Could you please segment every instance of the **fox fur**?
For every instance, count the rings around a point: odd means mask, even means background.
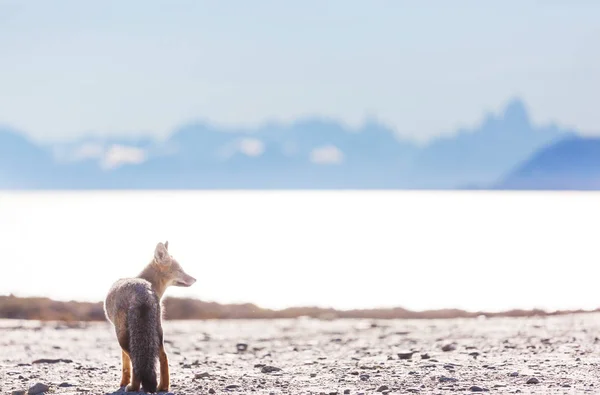
[[[117,339],[122,351],[122,374],[121,387],[126,387],[126,391],[138,392],[141,386],[145,392],[169,391],[170,386],[168,358],[164,348],[162,324],[162,306],[161,301],[164,293],[169,286],[189,287],[197,281],[185,272],[177,261],[168,253],[168,241],[156,245],[153,259],[137,277],[120,279],[113,284],[109,291],[104,303],[105,315],[114,327]],[[160,382],[157,384],[156,361],[160,362]]]

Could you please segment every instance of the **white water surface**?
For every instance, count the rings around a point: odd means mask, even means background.
[[[0,294],[14,293],[19,296],[46,296],[62,300],[101,301],[114,280],[135,275],[151,260],[156,242],[169,240],[171,253],[198,282],[192,288],[170,288],[167,295],[195,297],[220,303],[251,302],[269,308],[310,305],[345,309],[399,306],[411,309],[455,308],[494,311],[514,308],[573,309],[600,307],[600,194],[572,192],[524,192],[236,191],[150,192],[0,192]]]

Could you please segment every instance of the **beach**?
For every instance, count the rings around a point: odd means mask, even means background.
[[[528,393],[595,393],[600,385],[600,313],[587,313],[545,317],[396,320],[344,319],[329,320],[306,318],[282,320],[199,320],[164,322],[165,347],[169,357],[171,373],[171,393],[183,395],[192,394],[392,394],[409,393],[440,394],[454,392]],[[0,320],[0,393],[14,393],[41,390],[59,394],[113,394],[123,391],[119,386],[121,371],[120,350],[112,327],[108,322],[68,323],[25,320]]]

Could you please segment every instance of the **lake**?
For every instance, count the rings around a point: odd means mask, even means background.
[[[192,288],[171,288],[166,295],[195,297],[220,303],[249,302],[272,308],[305,305],[342,308],[360,308],[400,306],[411,309],[455,308],[492,311],[516,308],[570,309],[599,307],[598,270],[600,263],[600,192],[498,192],[476,191],[439,192],[423,191],[264,191],[102,192],[0,192],[0,255],[3,269],[0,278],[0,294],[14,293],[19,296],[47,296],[62,300],[100,301],[116,278],[136,275],[151,260],[156,242],[168,240],[171,253],[198,282]]]

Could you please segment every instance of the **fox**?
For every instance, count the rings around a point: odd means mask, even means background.
[[[156,246],[153,259],[136,278],[121,278],[112,285],[104,301],[105,316],[114,328],[117,340],[122,351],[122,378],[119,387],[125,387],[125,392],[139,392],[141,386],[146,393],[165,392],[170,391],[169,363],[163,340],[162,317],[162,297],[169,286],[191,287],[197,280],[185,272],[177,260],[168,253],[168,240],[164,243],[160,242]],[[158,359],[160,366],[160,382],[157,383],[156,363]]]

